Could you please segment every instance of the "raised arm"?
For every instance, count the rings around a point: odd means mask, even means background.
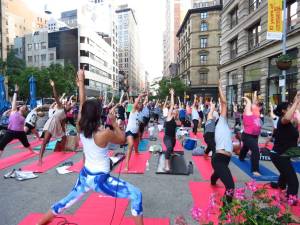
[[[167,95],[164,103],[163,108],[166,108],[167,103],[168,99],[168,97]]]
[[[141,93],[135,100],[135,101],[133,105],[133,109],[134,113],[138,108],[138,105],[142,97],[145,96],[145,93]]]
[[[211,98],[210,103],[210,108],[209,112],[207,116],[207,120],[209,120],[213,119],[213,113],[215,110],[215,103],[213,102],[213,98]]]
[[[220,81],[218,87],[220,99],[221,110],[220,115],[224,117],[228,116],[227,115],[227,103],[226,98],[224,94],[222,88],[221,83]]]
[[[122,92],[119,102],[119,104],[122,104],[123,98],[125,93],[123,92]]]
[[[286,124],[290,122],[293,118],[293,116],[298,107],[299,107],[300,103],[300,96],[296,95],[292,106],[290,107],[284,116],[281,120],[282,124]]]
[[[62,104],[57,94],[57,91],[56,90],[54,81],[50,79],[50,84],[52,88],[54,98],[57,104],[57,107],[62,108]]]
[[[252,104],[250,99],[247,97],[241,97],[246,101],[245,110],[244,108],[244,113],[245,115],[250,116],[253,114],[251,108]]]
[[[273,111],[274,111],[274,108],[271,102],[269,104],[270,112],[270,116],[272,119],[276,118],[276,116]]]
[[[77,121],[80,121],[82,108],[83,104],[84,103],[86,99],[85,88],[84,82],[85,78],[85,75],[83,70],[79,70],[77,73],[77,83],[79,90],[79,110],[78,117]],[[77,128],[79,128],[78,123],[77,124]]]
[[[64,94],[60,97],[59,101],[62,102],[63,102],[63,101],[65,97],[66,93],[62,93]]]
[[[179,95],[177,98],[178,98],[179,106],[182,107]]]
[[[114,94],[112,94],[112,97],[110,103],[108,105],[109,108],[113,103],[114,101]]]
[[[158,107],[159,105],[159,98],[156,102],[155,107]]]
[[[15,84],[15,88],[13,96],[12,105],[12,111],[17,111],[17,94],[19,90],[19,88],[17,84]]]
[[[174,89],[170,89],[170,93],[169,91],[171,98],[170,107],[168,113],[167,120],[170,120],[172,118],[172,114],[174,107],[175,103],[174,102]]]
[[[258,102],[257,91],[254,91],[253,98],[252,97],[252,102],[253,104],[257,104]]]
[[[192,107],[195,107],[197,100],[197,95],[195,93],[194,98],[194,99]]]
[[[143,104],[145,107],[147,105],[148,101],[148,93],[145,97]]]

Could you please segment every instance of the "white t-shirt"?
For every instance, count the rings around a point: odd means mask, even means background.
[[[163,109],[163,117],[167,117],[168,115],[168,108],[166,107],[164,108]]]
[[[231,131],[226,120],[223,116],[220,116],[217,124],[215,130],[215,136],[216,150],[224,150],[224,151],[232,153],[233,149],[233,146],[231,136]]]
[[[199,118],[199,114],[198,111],[194,108],[192,108],[192,120],[199,120],[200,116]]]
[[[35,126],[37,119],[37,114],[36,110],[32,110],[27,116],[25,120],[25,123],[27,123],[33,126]]]

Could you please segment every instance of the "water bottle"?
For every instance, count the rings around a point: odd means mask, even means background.
[[[150,170],[149,161],[150,160],[147,160],[146,165],[146,171],[149,171]]]

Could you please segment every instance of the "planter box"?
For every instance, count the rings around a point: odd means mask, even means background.
[[[287,70],[291,67],[292,63],[292,61],[283,62],[281,61],[276,61],[276,66],[277,64],[278,69],[283,70]]]

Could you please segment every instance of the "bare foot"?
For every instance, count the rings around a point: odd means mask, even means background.
[[[251,173],[254,175],[252,176],[261,176],[261,174],[259,172],[255,171]]]
[[[128,172],[129,169],[127,164],[124,168],[124,171],[127,172]]]

